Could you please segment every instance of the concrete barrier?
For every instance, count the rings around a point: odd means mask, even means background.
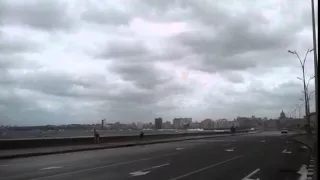
[[[70,137],[68,138],[44,138],[22,139],[18,139],[0,140],[0,150],[9,149],[32,148],[59,146],[83,145],[90,144],[94,143],[94,137]],[[200,132],[198,133],[190,133],[168,134],[159,134],[145,135],[143,140],[154,140],[171,138],[180,137],[195,136],[212,135],[229,134],[232,132]],[[139,135],[134,136],[110,136],[100,137],[100,143],[122,142],[135,141],[139,140]],[[245,130],[240,130],[235,133],[241,133],[245,132]]]

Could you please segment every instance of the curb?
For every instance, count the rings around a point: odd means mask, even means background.
[[[314,148],[312,147],[311,147],[307,144],[301,141],[295,139],[296,136],[301,136],[306,134],[300,134],[293,137],[293,139],[294,141],[304,145],[308,147],[308,148],[312,150]]]
[[[315,166],[314,157],[312,156],[310,156],[309,165],[307,171],[308,169],[307,176],[307,180],[312,180],[314,178]]]
[[[183,139],[167,140],[163,140],[152,142],[132,143],[123,144],[119,145],[104,146],[98,147],[92,147],[86,148],[72,149],[56,151],[46,152],[39,152],[22,154],[18,154],[1,156],[0,157],[1,160],[7,159],[22,158],[38,156],[50,155],[57,154],[69,153],[74,152],[89,151],[93,150],[110,149],[128,147],[130,147],[142,145],[147,145],[156,144],[173,142],[184,141],[200,139],[206,139],[224,137],[232,136],[236,136],[249,135],[245,133],[246,134],[229,135],[215,136],[201,137],[187,138]],[[248,134],[254,134],[259,133],[261,132],[253,132],[251,133]]]
[[[308,167],[307,178],[306,180],[313,180],[314,178],[314,165],[315,167],[314,162],[313,151],[313,147],[311,147],[307,144],[301,141],[297,140],[294,137],[293,139],[294,141],[301,144],[306,146],[311,151],[310,160]],[[304,135],[306,134],[302,134],[300,135]]]

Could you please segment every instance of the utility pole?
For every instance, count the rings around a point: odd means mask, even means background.
[[[314,149],[316,157],[316,165],[315,178],[316,180],[318,176],[317,172],[318,174],[318,74],[317,69],[318,71],[317,58],[317,51],[316,32],[315,17],[314,4],[314,0],[311,0],[312,17],[312,21],[313,39],[314,59],[314,63],[315,83],[315,105],[316,131],[316,143],[314,148],[317,148],[315,149]]]

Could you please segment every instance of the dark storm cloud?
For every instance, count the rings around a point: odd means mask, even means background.
[[[103,5],[99,4],[94,4],[91,2],[86,2],[85,11],[82,15],[81,13],[81,19],[86,21],[95,23],[103,25],[126,25],[130,22],[131,18],[132,18],[130,13],[115,9],[116,8],[111,8],[111,7],[106,10],[107,9],[101,9],[101,7],[109,7],[109,5],[104,3],[103,1],[99,2],[104,4]]]
[[[55,73],[45,71],[41,72],[37,71],[39,72],[28,73],[21,77],[14,79],[16,81],[12,82],[16,84],[20,87],[26,89],[43,93],[50,95],[61,97],[84,98],[93,98],[97,99],[104,94],[90,94],[90,89],[96,93],[97,89],[102,88],[99,83],[105,82],[105,78],[97,76],[91,77],[75,77],[69,74],[58,73],[54,72]]]
[[[215,3],[208,1],[178,1],[142,1],[145,6],[163,14],[167,14],[173,8],[185,10],[187,12],[184,16],[184,20],[188,19],[188,22],[193,23],[195,29],[179,34],[174,37],[174,41],[184,47],[186,47],[191,51],[188,53],[181,54],[180,58],[185,57],[189,54],[196,54],[200,56],[199,62],[202,64],[195,68],[203,71],[214,72],[228,70],[245,70],[249,68],[254,68],[263,64],[266,68],[281,64],[287,63],[278,61],[288,60],[284,57],[285,51],[297,41],[297,33],[304,29],[305,19],[310,18],[307,12],[301,12],[302,16],[298,16],[294,21],[288,21],[286,25],[280,24],[275,27],[274,22],[279,19],[267,19],[263,12],[255,8],[255,4],[266,2],[262,1],[257,1],[253,4],[252,1],[242,1],[244,7],[237,7],[240,9],[247,8],[243,11],[237,11],[236,15],[224,6],[223,1],[218,1]],[[287,4],[292,8],[293,4]],[[277,61],[280,63],[275,63]]]
[[[222,73],[221,75],[231,82],[234,83],[243,83],[245,79],[244,78],[242,74],[238,72],[230,72],[226,73]]]
[[[267,32],[262,29],[254,28],[260,26],[258,21],[254,23],[246,20],[253,16],[235,17],[233,22],[226,23],[224,27],[217,30],[213,28],[207,32],[215,35],[210,35],[205,32],[184,33],[177,36],[175,39],[183,45],[189,47],[192,52],[200,55],[203,59],[202,69],[206,71],[243,70],[255,67],[262,63],[263,64],[268,65],[264,59],[268,58],[273,59],[278,58],[288,49],[289,45],[293,43],[295,39],[292,38],[292,34],[283,33],[284,31]],[[278,54],[274,54],[279,50],[283,50]],[[254,31],[251,29],[253,28],[257,29]],[[266,54],[270,56],[261,56]]]
[[[25,25],[42,30],[47,31],[55,30],[60,29],[67,29],[72,26],[73,22],[69,16],[67,11],[68,5],[59,1],[48,0],[42,1],[44,0],[28,1],[19,3],[15,2],[7,1],[0,1],[0,24],[13,25]]]
[[[146,62],[140,63],[131,63],[127,62],[125,63],[116,63],[112,68],[113,71],[118,74],[126,81],[132,81],[138,88],[149,89],[155,89],[157,85],[160,85],[165,83],[171,80],[173,78],[168,77],[168,75],[162,74],[160,70],[158,69],[157,68],[155,64]]]
[[[303,95],[301,92],[302,84],[298,81],[288,81],[290,82],[283,83],[272,89],[266,89],[258,82],[252,83],[248,91],[235,93],[232,89],[226,91],[225,94],[229,100],[225,101],[222,101],[223,107],[227,106],[232,109],[236,112],[241,116],[248,116],[252,115],[261,116],[267,116],[274,113],[278,111],[280,114],[281,110],[291,110],[298,104],[303,103],[299,100]]]
[[[0,31],[0,55],[12,55],[18,53],[28,52],[32,52],[34,51],[39,50],[39,45],[29,40],[23,39],[14,38],[10,38],[6,33],[2,32],[1,33],[1,28]]]
[[[148,56],[149,52],[148,50],[141,42],[137,41],[110,41],[107,46],[98,56],[98,58],[107,59],[111,58],[124,59],[135,59],[139,60],[139,58],[141,58],[145,56]],[[144,60],[146,59],[141,59]]]

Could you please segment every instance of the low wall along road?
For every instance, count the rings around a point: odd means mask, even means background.
[[[0,140],[0,149],[10,149],[29,148],[48,147],[57,146],[61,146],[80,145],[93,144],[94,140],[93,136],[89,137],[79,137],[57,138],[43,138],[21,139],[6,139]],[[191,133],[169,134],[153,134],[144,136],[144,140],[154,140],[171,138],[180,137],[196,136],[213,135],[218,135],[229,134],[232,132],[200,132],[196,133]],[[107,143],[122,142],[139,141],[139,135],[135,136],[104,136],[100,137],[100,143]],[[242,133],[246,132],[246,130],[239,130],[235,133]]]

